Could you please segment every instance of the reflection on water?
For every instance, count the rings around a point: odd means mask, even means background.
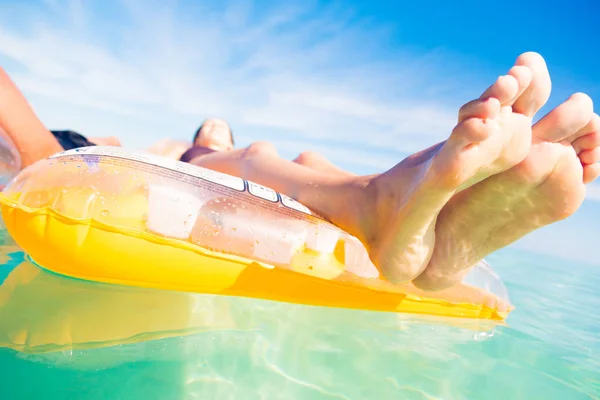
[[[597,275],[578,277],[559,275],[560,265],[553,269],[543,264],[554,260],[529,259],[522,253],[503,252],[490,259],[506,280],[517,308],[509,319],[510,327],[497,327],[492,338],[477,330],[491,326],[471,326],[464,321],[431,319],[396,314],[301,306],[260,300],[143,289],[92,283],[66,278],[48,272],[23,259],[23,254],[6,238],[0,258],[0,341],[1,399],[184,399],[188,398],[227,399],[474,399],[588,398],[599,390],[598,340],[599,316],[590,314],[600,306],[590,295],[600,282]],[[530,270],[546,271],[546,277],[525,287],[518,284],[531,283]]]

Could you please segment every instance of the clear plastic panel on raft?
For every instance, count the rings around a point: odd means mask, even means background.
[[[326,221],[298,202],[269,188],[235,177],[145,153],[133,153],[122,148],[90,147],[60,153],[26,168],[7,186],[3,193],[6,199],[21,207],[31,209],[49,209],[71,220],[93,220],[97,224],[130,232],[143,232],[153,235],[187,242],[205,249],[258,261],[271,268],[284,268],[326,279],[366,279],[383,282],[360,241]],[[500,280],[487,264],[481,263],[467,277],[468,283],[491,292],[504,300],[508,300],[506,289]]]

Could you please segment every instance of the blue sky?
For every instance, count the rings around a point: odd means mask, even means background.
[[[240,146],[256,140],[271,140],[285,157],[292,157],[302,150],[318,150],[340,165],[358,173],[373,173],[390,167],[406,155],[445,138],[455,122],[457,107],[474,97],[509,68],[521,51],[536,50],[546,58],[553,78],[553,94],[544,113],[575,91],[585,91],[600,104],[600,75],[598,71],[600,27],[596,19],[600,6],[593,1],[541,2],[424,1],[419,3],[406,1],[284,2],[250,1],[82,1],[42,0],[36,1],[0,0],[0,62],[23,90],[46,125],[55,129],[73,129],[89,136],[116,135],[129,147],[143,148],[166,136],[187,139],[206,116],[221,116],[230,121]],[[589,186],[588,199],[578,214],[519,241],[515,246],[600,264],[600,258],[595,254],[600,228],[600,184]]]

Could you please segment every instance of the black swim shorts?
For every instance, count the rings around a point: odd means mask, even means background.
[[[91,142],[86,138],[82,135],[76,132],[69,130],[62,130],[58,131],[51,131],[64,150],[69,150],[82,147],[95,146],[95,144]]]

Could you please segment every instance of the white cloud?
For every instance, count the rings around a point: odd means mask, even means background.
[[[372,147],[402,152],[418,150],[446,136],[454,123],[455,111],[443,99],[434,101],[427,93],[448,94],[459,87],[447,87],[439,83],[449,75],[439,73],[443,58],[436,52],[417,56],[399,51],[387,55],[382,44],[390,30],[357,18],[344,8],[299,8],[290,6],[266,7],[246,2],[223,6],[191,5],[184,9],[169,1],[147,8],[147,3],[127,0],[105,6],[115,12],[110,20],[82,1],[46,1],[47,11],[13,7],[0,20],[20,19],[19,28],[10,28],[10,24],[0,24],[0,58],[20,65],[7,70],[31,100],[47,125],[76,128],[89,135],[118,134],[126,144],[139,145],[167,136],[187,137],[203,118],[213,115],[222,116],[230,120],[238,136],[259,139],[264,135],[285,134],[288,139],[316,142],[324,138],[336,141],[343,147],[352,148],[369,143]],[[66,111],[56,112],[55,102],[65,103],[88,115],[85,121]],[[101,132],[102,127],[111,125],[107,118],[119,119],[126,128],[116,132]],[[173,129],[165,132],[169,123]]]

